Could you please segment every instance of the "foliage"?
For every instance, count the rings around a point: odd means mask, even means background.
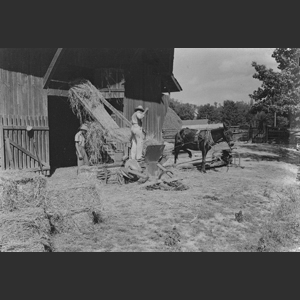
[[[216,102],[215,105],[207,104],[198,106],[198,114],[197,119],[208,119],[209,121],[209,123],[220,123],[221,121],[221,107],[218,107],[217,104]]]
[[[194,119],[195,111],[197,112],[197,119],[208,119],[210,124],[222,123],[223,122],[227,123],[233,126],[245,124],[249,124],[254,117],[251,113],[251,105],[242,101],[235,102],[231,100],[225,100],[222,104],[215,102],[214,105],[208,104],[197,106],[190,104],[184,104],[176,100],[171,99],[170,104],[170,108],[174,110],[181,119],[182,120],[189,120]]]
[[[272,55],[278,64],[279,71],[275,71],[267,68],[264,65],[260,65],[255,62],[251,63],[256,72],[252,77],[261,81],[261,87],[248,96],[255,102],[252,108],[252,112],[255,113],[259,111],[264,111],[272,114],[277,111],[280,121],[284,121],[284,118],[289,119],[291,121],[299,117],[300,109],[300,69],[299,64],[300,48],[276,48]]]
[[[174,110],[176,113],[181,119],[182,120],[193,120],[195,117],[195,105],[194,105],[187,103],[182,103],[177,100],[171,99],[170,100],[170,108]]]

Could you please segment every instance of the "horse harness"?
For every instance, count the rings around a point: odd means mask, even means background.
[[[182,144],[175,147],[175,148],[180,147],[182,147],[188,144],[191,144],[198,143],[198,146],[200,150],[200,143],[203,139],[207,145],[208,144],[211,148],[222,141],[223,139],[223,137],[222,137],[215,142],[212,137],[211,130],[202,130],[198,132],[197,132],[194,138],[194,140],[193,142],[183,143]],[[227,138],[228,133],[227,131],[225,132],[224,130],[224,134]],[[205,132],[204,136],[203,133],[203,132]],[[202,136],[201,134],[202,132]],[[200,136],[200,140],[199,138]]]

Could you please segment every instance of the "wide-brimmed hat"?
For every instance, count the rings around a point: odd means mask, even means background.
[[[139,105],[139,106],[135,108],[135,111],[139,110],[144,112],[144,110],[143,106]]]
[[[82,124],[80,128],[80,130],[84,130],[88,131],[88,129],[87,125],[83,124]]]

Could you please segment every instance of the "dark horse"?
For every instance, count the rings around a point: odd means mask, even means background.
[[[175,139],[175,146],[174,150],[175,160],[175,164],[176,164],[180,150],[183,150],[189,154],[189,158],[192,158],[192,153],[187,149],[198,151],[202,151],[202,166],[201,171],[206,173],[205,169],[206,157],[207,153],[212,147],[212,146],[221,142],[225,142],[229,145],[230,149],[234,146],[233,138],[233,134],[227,126],[223,123],[223,128],[219,128],[210,130],[202,130],[197,134],[198,130],[194,129],[185,128],[176,134]]]

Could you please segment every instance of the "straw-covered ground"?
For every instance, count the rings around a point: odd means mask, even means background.
[[[273,145],[237,143],[237,151],[242,156],[241,168],[232,167],[227,171],[226,167],[210,170],[204,175],[197,168],[184,170],[172,167],[167,167],[174,172],[174,178],[179,179],[188,189],[180,191],[153,190],[145,188],[145,184],[133,183],[121,186],[112,183],[104,185],[91,174],[85,173],[77,176],[76,168],[59,169],[47,181],[46,200],[36,197],[31,213],[19,219],[23,227],[12,224],[17,214],[28,208],[15,204],[16,208],[11,208],[13,204],[5,202],[0,217],[2,251],[28,251],[25,244],[30,242],[29,238],[38,240],[31,249],[47,251],[68,252],[72,251],[87,252],[151,251],[160,252],[232,252],[257,251],[261,252],[276,251],[297,251],[300,246],[299,234],[300,198],[300,187],[296,180],[300,156],[298,151]],[[20,250],[20,245],[15,247],[17,236],[9,242],[9,233],[13,225],[23,232],[23,236],[19,239],[23,244]],[[178,163],[189,160],[185,154],[180,154]]]

